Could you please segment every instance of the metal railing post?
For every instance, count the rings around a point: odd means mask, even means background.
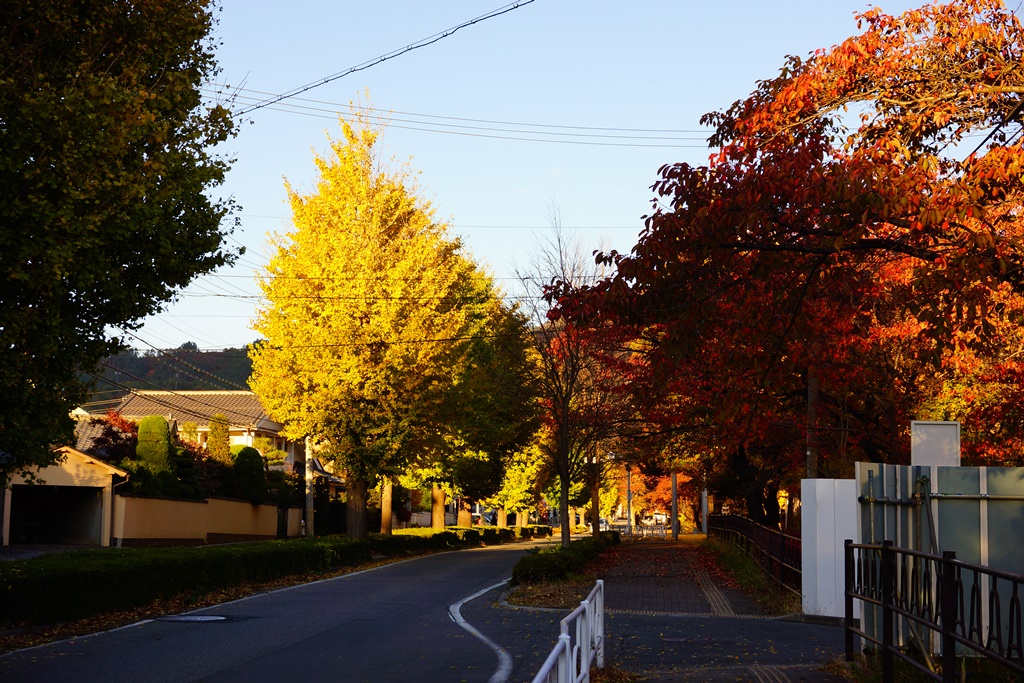
[[[956,632],[958,602],[956,592],[956,568],[954,563],[956,556],[955,551],[944,551],[942,557],[941,565],[942,571],[940,586],[941,593],[940,600],[942,641],[942,679],[944,683],[952,683],[957,680],[956,671],[956,642],[952,635]]]
[[[845,588],[844,619],[845,645],[845,661],[853,661],[855,656],[854,647],[853,616],[854,600],[853,596],[854,578],[854,550],[852,546],[853,541],[847,538],[844,542],[844,557],[845,571],[844,584]]]
[[[882,592],[881,598],[882,614],[882,670],[884,683],[894,683],[894,658],[893,649],[894,645],[893,612],[892,606],[895,572],[894,562],[893,541],[887,540],[882,542],[881,557],[881,570]]]
[[[558,683],[575,683],[573,675],[571,638],[568,633],[560,633],[559,640],[562,644],[562,655],[559,659],[557,670],[557,679]]]
[[[595,604],[596,613],[595,634],[596,650],[595,663],[597,668],[604,668],[604,583],[602,579],[597,580],[598,589],[595,597],[596,605]]]

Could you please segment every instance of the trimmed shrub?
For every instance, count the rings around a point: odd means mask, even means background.
[[[401,555],[479,546],[482,541],[499,543],[514,539],[518,527],[496,528],[482,534],[480,529],[401,529],[392,535],[372,534],[366,542],[339,535],[215,546],[143,548],[111,548],[46,555],[22,561],[0,563],[0,624],[7,626],[44,624],[142,607],[159,600],[185,596],[198,597],[215,590],[364,563],[374,555]],[[525,526],[522,537],[528,537],[538,530]],[[561,562],[585,562],[581,558]]]
[[[234,456],[233,469],[240,496],[255,503],[263,502],[267,497],[266,474],[263,459],[259,451],[252,447],[244,446]]]
[[[514,586],[523,583],[529,584],[544,581],[558,581],[583,570],[587,562],[597,557],[604,548],[619,542],[618,534],[614,532],[602,532],[600,539],[586,538],[573,541],[568,548],[550,548],[532,552],[519,560],[513,569],[510,584]],[[605,533],[610,534],[606,539]]]
[[[139,423],[138,438],[136,449],[136,455],[138,459],[148,470],[154,474],[171,471],[170,460],[172,449],[172,443],[169,426],[165,418],[158,415],[151,415],[143,418]]]
[[[204,547],[183,547],[112,549],[55,554],[0,564],[0,613],[7,624],[41,624],[85,617],[106,612],[142,607],[156,600],[183,596],[199,596],[214,590],[361,563],[370,560],[370,543],[341,537],[326,537]]]
[[[483,541],[483,536],[479,528],[469,527],[447,527],[447,530],[451,531],[456,534],[460,542],[467,545],[480,545]]]

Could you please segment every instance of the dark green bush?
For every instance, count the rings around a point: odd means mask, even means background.
[[[456,534],[460,542],[465,545],[480,545],[483,541],[483,537],[480,528],[474,527],[470,528],[464,527],[447,527],[448,530]]]
[[[603,532],[600,539],[586,538],[573,541],[568,548],[549,548],[530,553],[519,560],[513,569],[510,585],[526,584],[544,581],[556,581],[564,579],[570,575],[582,571],[587,563],[598,556],[603,548],[619,542],[617,535],[606,538]]]
[[[281,578],[289,575],[353,565],[370,560],[370,543],[339,537],[326,537],[218,546],[110,549],[47,555],[27,560],[0,564],[0,614],[6,623],[40,624],[79,618],[100,613],[141,607],[156,600],[182,596],[198,596],[218,589]]]
[[[0,563],[0,624],[9,625],[50,623],[145,606],[157,600],[185,596],[196,597],[220,589],[368,562],[373,554],[394,556],[479,546],[482,541],[498,543],[514,539],[517,527],[488,530],[450,528],[440,532],[430,529],[399,529],[392,535],[371,534],[368,541],[356,541],[340,535],[216,546],[100,549],[48,555],[21,561]],[[536,528],[526,527],[525,536],[538,532]]]
[[[266,473],[263,458],[259,451],[253,447],[245,446],[233,455],[233,468],[239,496],[254,503],[263,503],[267,497]]]

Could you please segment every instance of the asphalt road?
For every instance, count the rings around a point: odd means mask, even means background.
[[[529,634],[522,642],[498,643],[509,654],[503,655],[455,622],[448,612],[451,606],[510,577],[512,566],[533,544],[523,543],[427,556],[368,571],[261,595],[187,614],[189,618],[228,617],[217,621],[185,621],[151,620],[113,631],[0,655],[0,681],[7,683],[162,681],[248,682],[331,681],[380,683],[391,681],[451,681],[471,683],[490,681],[495,674],[527,680],[543,658],[541,643],[553,645],[558,633],[557,616],[538,615],[515,629]],[[497,588],[465,604],[459,613],[483,634],[499,641],[514,631],[472,623],[501,592]]]

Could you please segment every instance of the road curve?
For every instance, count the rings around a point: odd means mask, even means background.
[[[156,619],[121,629],[0,655],[0,680],[5,682],[66,683],[137,681],[179,683],[185,681],[233,682],[332,681],[379,683],[391,681],[451,681],[471,683],[489,682],[501,664],[495,650],[453,621],[449,607],[508,578],[515,563],[533,544],[522,543],[426,556],[372,570],[264,594],[190,613],[188,622]]]

